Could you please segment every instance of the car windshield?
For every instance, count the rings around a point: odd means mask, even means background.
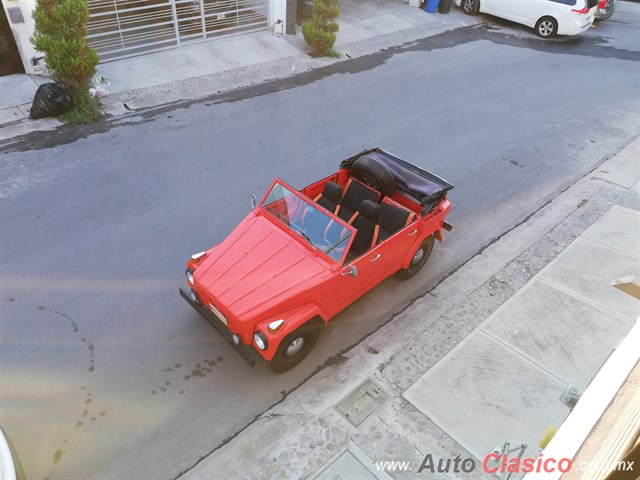
[[[314,248],[320,250],[337,262],[341,260],[348,245],[352,230],[342,224],[335,218],[326,213],[321,207],[298,195],[284,185],[276,182],[264,199],[261,205],[264,210],[302,238]]]

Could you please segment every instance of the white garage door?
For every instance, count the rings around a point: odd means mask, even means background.
[[[89,0],[89,17],[87,41],[98,53],[102,62],[169,48],[175,48],[185,43],[207,40],[214,37],[262,29],[267,28],[268,8],[268,0]]]

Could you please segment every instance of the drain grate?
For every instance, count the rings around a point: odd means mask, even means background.
[[[376,410],[384,404],[390,397],[381,387],[371,380],[368,379],[348,395],[334,407],[348,421],[356,427],[359,425]]]

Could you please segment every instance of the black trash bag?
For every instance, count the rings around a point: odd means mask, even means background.
[[[30,114],[30,119],[37,119],[59,115],[69,110],[72,105],[72,99],[67,90],[55,83],[50,82],[41,85],[37,90],[31,107]]]

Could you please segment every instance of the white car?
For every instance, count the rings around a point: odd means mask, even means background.
[[[461,7],[466,14],[473,15],[479,12],[486,13],[534,28],[537,35],[544,38],[550,38],[556,35],[579,35],[590,28],[594,20],[598,0],[455,0],[456,5]]]
[[[0,480],[17,480],[16,468],[15,467],[10,446],[5,437],[3,432],[0,427]]]

